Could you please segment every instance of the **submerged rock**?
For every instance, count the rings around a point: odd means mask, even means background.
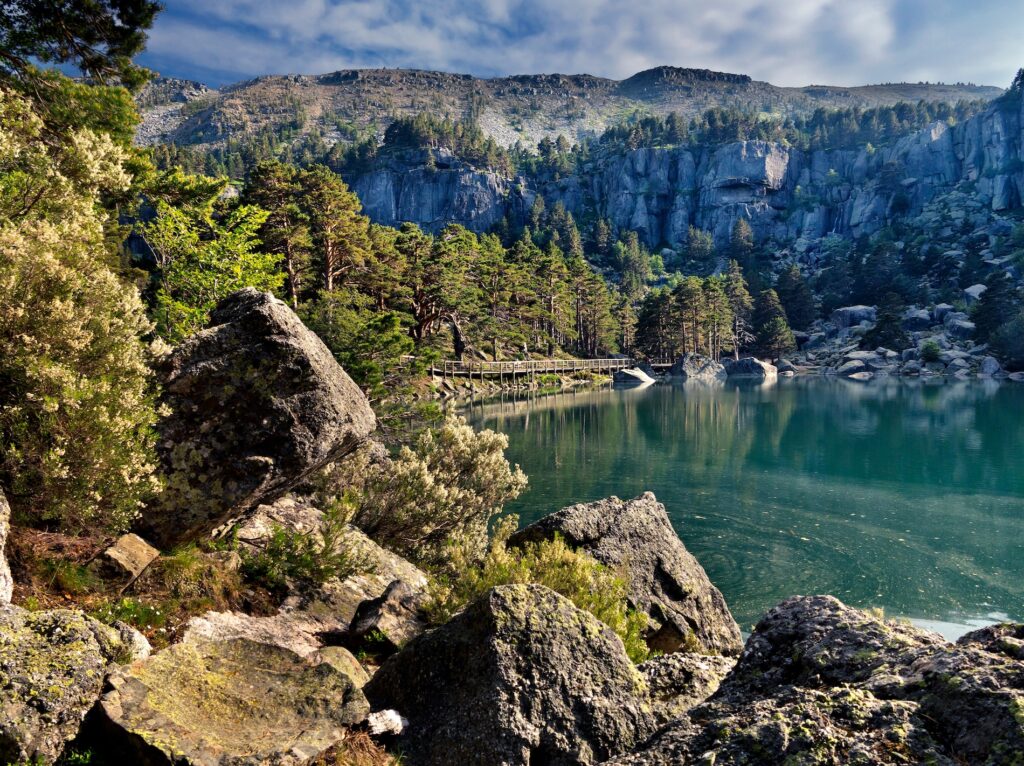
[[[621,640],[606,626],[556,593],[537,585],[513,585],[494,588],[446,624],[415,639],[385,662],[364,689],[374,708],[393,708],[410,721],[397,746],[417,766],[495,766],[537,766],[541,764],[593,764],[625,751],[652,732],[656,722],[646,702],[642,677],[626,656]]]
[[[116,631],[76,611],[64,610],[30,612],[11,605],[0,606],[0,764],[36,763],[54,763],[68,741],[75,737],[86,714],[100,697],[104,675],[113,662],[131,659],[133,649],[125,646]]]
[[[591,503],[571,506],[543,518],[516,533],[509,542],[514,545],[562,536],[568,545],[585,552],[611,568],[624,570],[628,579],[630,600],[635,607],[647,613],[652,622],[652,629],[646,640],[653,649],[669,652],[685,649],[705,653],[738,654],[742,648],[740,632],[719,590],[711,583],[699,562],[689,553],[672,526],[664,507],[651,492],[625,502],[615,497]]]
[[[685,380],[706,381],[724,380],[727,376],[725,367],[720,363],[702,355],[687,353],[679,358],[673,365],[670,373],[673,377]]]
[[[291,309],[271,295],[248,288],[226,298],[212,314],[210,327],[185,340],[165,361],[163,402],[172,412],[160,424],[158,450],[166,483],[165,491],[145,516],[146,537],[165,547],[209,533],[219,525],[288,490],[314,470],[354,449],[375,428],[375,417],[365,396],[339,365],[322,341],[304,326]]]
[[[99,708],[105,748],[125,762],[145,766],[192,764],[199,766],[297,766],[308,763],[342,739],[346,728],[364,721],[370,711],[364,696],[350,678],[325,661],[314,666],[288,650],[241,639],[232,641],[177,644],[145,660],[115,671],[108,680],[110,690],[103,696]]]
[[[0,606],[10,603],[13,591],[13,580],[5,551],[10,529],[10,508],[2,489],[0,489]]]
[[[1024,669],[1015,640],[1024,636],[1024,626],[1001,626],[966,635],[954,646],[939,636],[898,623],[884,621],[825,596],[791,598],[770,611],[755,628],[736,667],[711,698],[665,728],[630,755],[611,761],[619,766],[691,763],[738,763],[767,766],[781,763],[904,764],[1011,764],[1024,753],[1024,716],[1020,716]]]

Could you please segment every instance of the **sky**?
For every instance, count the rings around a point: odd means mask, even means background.
[[[591,74],[619,79],[661,64],[741,73],[785,87],[813,84],[850,85],[897,81],[966,82],[1007,87],[1024,61],[1024,0],[539,0],[166,0],[164,9],[150,33],[148,47],[138,62],[167,76],[197,80],[216,86],[265,74],[318,74],[349,68],[401,67],[466,73],[484,77],[533,73]]]

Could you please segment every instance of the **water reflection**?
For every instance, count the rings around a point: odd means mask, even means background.
[[[631,496],[651,488],[667,506],[677,530],[725,594],[745,630],[768,606],[793,593],[830,592],[855,605],[885,607],[888,613],[959,624],[1000,614],[1024,620],[1024,386],[987,381],[881,380],[866,384],[831,378],[783,378],[774,386],[728,382],[721,386],[657,386],[642,390],[602,390],[487,402],[469,408],[472,421],[510,434],[510,455],[530,476],[530,489],[509,509],[528,521],[567,504],[611,495]]]

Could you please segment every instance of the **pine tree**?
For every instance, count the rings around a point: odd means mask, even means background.
[[[787,351],[795,348],[795,342],[783,308],[774,289],[766,289],[759,294],[755,305],[753,320],[756,331],[756,346],[758,353],[774,360]]]
[[[871,349],[882,347],[892,350],[900,350],[909,344],[910,339],[902,324],[903,315],[905,308],[901,296],[897,293],[890,291],[884,295],[878,307],[875,325],[862,337],[861,346],[866,349]]]
[[[997,330],[1004,324],[1013,318],[1020,306],[1020,302],[1012,279],[1002,270],[989,276],[985,283],[987,288],[981,297],[973,312],[973,320],[976,326],[975,337],[982,343],[990,342]]]
[[[792,329],[803,330],[810,326],[816,316],[814,297],[796,264],[791,264],[779,277],[775,288]]]
[[[302,207],[307,217],[314,247],[314,258],[320,274],[322,288],[330,291],[364,267],[369,256],[369,219],[361,215],[361,203],[340,177],[324,165],[315,165],[299,174]]]
[[[710,233],[690,225],[688,232],[686,249],[687,253],[688,266],[697,274],[706,275],[715,269],[717,257],[713,239]]]
[[[298,308],[300,292],[304,289],[311,262],[312,240],[308,226],[309,217],[300,206],[298,196],[299,189],[297,172],[294,168],[275,161],[266,161],[258,164],[251,174],[245,193],[245,200],[266,210],[269,216],[259,232],[265,251],[279,255],[286,277],[286,287],[292,308]]]
[[[739,263],[744,270],[749,272],[755,267],[754,260],[755,251],[753,233],[748,221],[740,217],[735,223],[732,230],[729,245],[729,258]]]
[[[729,305],[732,317],[731,336],[731,347],[735,359],[739,358],[740,350],[754,339],[751,329],[751,315],[753,303],[742,269],[737,261],[731,260],[725,279],[725,291],[729,301]]]

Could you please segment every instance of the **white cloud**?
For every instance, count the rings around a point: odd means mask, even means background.
[[[1024,14],[1014,7],[1020,0],[976,0],[965,8],[962,0],[647,0],[629,3],[618,0],[420,0],[296,0],[287,3],[268,0],[170,0],[165,15],[157,20],[144,61],[177,74],[204,73],[227,80],[272,73],[316,73],[351,67],[382,66],[448,70],[485,75],[546,72],[587,73],[620,78],[661,63],[745,73],[780,85],[853,84],[892,80],[965,80],[1004,85],[1024,62]]]

